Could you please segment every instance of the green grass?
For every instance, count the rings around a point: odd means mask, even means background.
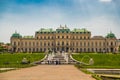
[[[74,59],[79,60],[77,61],[81,61],[81,60],[84,56],[84,59],[82,61],[86,63],[89,63],[89,59],[92,58],[94,60],[94,64],[89,66],[83,66],[86,68],[120,68],[120,54],[102,54],[98,53],[98,54],[87,53],[84,53],[80,54],[74,54],[72,55]]]
[[[5,54],[0,54],[0,68],[4,68],[8,67],[11,68],[9,67],[16,68],[20,68],[32,66],[33,65],[27,64],[21,64],[22,59],[25,58],[31,62],[37,61],[42,59],[43,57],[44,59],[45,54],[43,53],[32,53],[34,54],[26,53],[18,53],[14,54],[4,53]]]

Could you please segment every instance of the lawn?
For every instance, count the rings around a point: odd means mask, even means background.
[[[23,59],[24,58],[25,58],[31,62],[29,63],[40,60],[43,58],[44,58],[45,54],[43,53],[31,53],[33,54],[29,53],[15,53],[17,54],[4,53],[5,54],[0,54],[0,68],[4,68],[8,67],[11,68],[9,67],[15,68],[19,68],[33,66],[30,64],[21,64],[21,63]]]
[[[72,55],[74,59],[75,59],[79,61],[86,62],[84,63],[89,63],[90,58],[92,58],[94,62],[94,64],[89,66],[84,66],[82,67],[89,68],[120,68],[120,54],[103,54],[97,53],[99,54],[87,53],[80,53],[82,54],[77,53],[79,54],[74,54]]]

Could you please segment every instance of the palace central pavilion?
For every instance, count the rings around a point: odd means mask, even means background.
[[[105,37],[101,36],[95,36],[91,37],[91,32],[83,28],[84,29],[77,29],[71,30],[65,26],[64,27],[60,26],[59,28],[55,30],[51,29],[46,29],[42,28],[38,31],[35,32],[35,36],[26,36],[22,37],[19,33],[15,32],[11,37],[11,41],[12,49],[13,52],[44,52],[48,50],[55,51],[55,52],[57,51],[74,52],[117,52],[118,50],[118,42],[115,36],[112,32],[108,33]]]

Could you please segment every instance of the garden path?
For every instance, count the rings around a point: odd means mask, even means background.
[[[90,75],[86,74],[82,72],[76,68],[75,69],[74,65],[38,65],[38,66],[27,68],[25,68],[17,70],[10,71],[2,73],[0,73],[0,80],[96,80],[90,76],[92,75]]]

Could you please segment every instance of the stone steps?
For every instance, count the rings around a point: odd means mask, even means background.
[[[68,63],[65,59],[64,56],[60,55],[56,55],[53,57],[52,58],[48,63],[48,56],[42,61],[37,63],[39,64],[56,64],[56,60],[57,61],[61,64],[76,64],[76,61],[75,61],[69,57],[68,58]],[[49,62],[50,62],[51,63],[49,63]]]

